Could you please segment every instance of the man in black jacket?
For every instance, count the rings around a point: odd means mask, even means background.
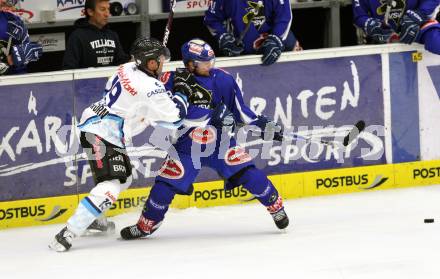
[[[75,21],[74,25],[76,28],[69,37],[66,48],[63,61],[63,69],[73,69],[93,67],[114,66],[128,62],[131,58],[124,51],[119,40],[118,34],[109,29],[107,25],[110,14],[110,7],[109,0],[86,0],[85,5],[85,18],[81,18]]]

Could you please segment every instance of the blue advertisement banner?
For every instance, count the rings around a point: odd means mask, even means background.
[[[393,162],[400,163],[420,160],[419,113],[417,62],[413,61],[412,52],[404,52],[402,53],[393,53],[389,54],[390,68],[390,90],[392,102],[391,111],[393,152]]]
[[[17,200],[32,198],[73,194],[77,192],[76,185],[72,187],[63,187],[66,178],[64,161],[73,161],[74,157],[66,155],[69,145],[58,137],[57,133],[59,129],[65,125],[71,125],[73,114],[73,97],[72,84],[69,80],[65,82],[29,84],[25,85],[1,86],[0,117],[1,121],[0,130],[1,145],[0,150],[0,201]],[[67,140],[75,138],[69,131],[66,135]]]
[[[284,63],[278,63],[270,67],[254,66],[235,67],[227,70],[235,76],[242,89],[245,101],[256,113],[266,115],[278,122],[283,124],[284,128],[293,127],[293,131],[297,132],[303,129],[319,131],[321,127],[352,125],[359,120],[364,120],[368,127],[357,142],[345,150],[335,150],[329,146],[304,144],[300,142],[289,146],[283,146],[275,142],[270,151],[269,160],[257,160],[258,166],[264,168],[270,174],[300,171],[376,164],[385,163],[385,149],[383,141],[384,112],[382,86],[381,59],[380,54],[354,57],[325,59]]]
[[[381,65],[380,54],[346,58],[337,58],[279,63],[266,68],[259,65],[235,67],[226,69],[233,75],[243,92],[245,103],[258,114],[264,114],[282,124],[286,130],[304,133],[334,133],[346,125],[351,125],[363,119],[367,125],[366,131],[346,149],[307,142],[291,142],[263,144],[259,143],[247,145],[247,150],[254,158],[256,165],[271,174],[385,163],[383,132],[384,118]],[[1,86],[2,101],[0,115],[3,123],[0,128],[1,147],[0,152],[0,201],[56,196],[89,192],[94,185],[91,173],[84,154],[78,143],[78,131],[75,127],[84,109],[101,98],[106,78],[8,86]],[[153,184],[155,171],[159,169],[167,153],[141,149],[149,136],[148,131],[137,136],[128,150],[134,167],[132,188],[143,187]],[[220,179],[215,171],[207,168],[200,171],[197,182]],[[251,136],[248,141],[256,139]]]

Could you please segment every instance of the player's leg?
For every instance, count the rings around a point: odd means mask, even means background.
[[[146,237],[158,229],[165,217],[165,215],[175,195],[176,194],[191,195],[193,190],[192,184],[199,171],[194,168],[190,156],[185,154],[179,154],[179,160],[176,160],[169,158],[165,161],[160,171],[160,174],[156,177],[155,182],[151,190],[137,223],[133,225],[123,228],[120,233],[122,238],[128,240]]]
[[[241,185],[251,193],[259,202],[265,206],[272,217],[276,225],[279,229],[283,229],[287,227],[289,223],[289,219],[284,209],[282,198],[272,183],[264,173],[264,172],[254,166],[249,166],[244,168],[228,179],[228,186],[231,187]]]
[[[147,237],[159,228],[172,201],[176,193],[175,189],[170,185],[161,181],[156,181],[151,190],[147,200],[144,205],[142,212],[137,223],[131,226],[123,228],[120,233],[122,238],[127,240]]]
[[[119,193],[129,187],[131,183],[131,167],[129,159],[124,150],[109,143],[97,136],[89,133],[81,133],[81,144],[87,154],[96,185],[91,191],[90,194],[81,200],[75,212],[69,219],[66,226],[56,235],[54,241],[48,246],[52,249],[60,252],[70,249],[74,238],[83,234],[94,222],[104,224],[103,213],[110,208],[113,203],[117,200]]]
[[[215,159],[211,160],[209,166],[214,169],[223,177],[227,178],[226,189],[231,189],[240,185],[241,185],[257,198],[267,209],[271,215],[277,227],[282,229],[288,226],[289,222],[288,216],[285,212],[282,199],[275,187],[263,172],[255,167],[255,166],[250,155],[245,152],[242,148],[236,146],[228,149],[224,155],[220,155]],[[231,146],[235,145],[235,141],[231,139]]]

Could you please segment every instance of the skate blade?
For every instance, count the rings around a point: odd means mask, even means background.
[[[106,230],[92,229],[88,229],[84,232],[83,236],[102,236],[111,235],[115,234],[115,225],[113,222],[109,222],[108,226]]]
[[[125,239],[121,237],[118,237],[117,240],[120,241],[126,241],[124,242],[128,241],[130,242],[132,241],[136,241],[148,239],[151,239],[151,236],[149,235],[145,235],[147,236],[143,236],[138,238],[129,239]]]
[[[59,252],[66,252],[67,250],[63,245],[58,242],[59,241],[54,240],[53,242],[48,245],[49,248],[54,251]]]

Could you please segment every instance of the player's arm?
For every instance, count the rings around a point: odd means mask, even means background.
[[[277,36],[283,40],[286,40],[287,37],[292,23],[292,13],[290,1],[284,1],[274,0],[274,8],[275,16],[274,25],[272,29],[272,34],[276,35]]]
[[[222,71],[217,74],[219,80],[216,84],[220,84],[222,93],[224,92],[223,98],[223,102],[231,113],[234,115],[234,118],[237,123],[249,124],[256,120],[257,116],[244,102],[240,88],[231,75]]]
[[[422,14],[424,16],[429,19],[431,18],[435,18],[437,10],[436,9],[440,4],[440,0],[421,0],[416,10]]]
[[[366,21],[370,18],[369,8],[368,1],[362,0],[353,0],[352,11],[353,9],[353,20],[355,25],[363,30],[364,30],[365,25]]]
[[[421,27],[426,23],[432,18],[436,17],[436,9],[440,2],[439,0],[423,0],[419,2],[418,7],[413,10],[406,10],[400,21],[400,32],[399,34],[400,38],[400,42],[410,44],[416,41],[419,36]]]
[[[282,140],[282,135],[283,131],[281,126],[272,120],[267,117],[263,115],[256,115],[244,102],[240,88],[231,75],[224,73],[229,77],[227,80],[232,86],[232,94],[224,98],[225,103],[234,116],[235,121],[240,123],[257,126],[262,132],[261,137],[266,140]]]
[[[205,13],[204,22],[211,34],[218,40],[222,34],[227,33],[226,27],[225,26],[225,22],[227,18],[224,5],[224,0],[213,0],[210,6]]]
[[[187,104],[187,100],[183,99],[184,100],[178,99],[174,96],[171,98],[167,93],[156,94],[153,98],[150,98],[148,107],[146,112],[153,119],[148,119],[152,122],[164,127],[176,129],[182,125],[182,119],[186,116]],[[177,98],[181,98],[180,96]]]
[[[7,18],[7,33],[12,39],[12,45],[11,52],[13,64],[17,67],[21,67],[27,65],[29,62],[36,61],[40,58],[43,52],[41,45],[37,43],[30,42],[28,31],[22,20],[17,16],[11,13],[7,12],[5,14]]]
[[[182,125],[188,127],[194,127],[196,126],[203,127],[207,125],[209,121],[211,113],[211,110],[192,105],[188,101],[193,92],[193,88],[197,83],[193,75],[184,68],[177,68],[176,71],[172,71],[164,73],[161,79],[167,91],[172,93],[172,100],[181,111],[180,115],[182,120]]]

